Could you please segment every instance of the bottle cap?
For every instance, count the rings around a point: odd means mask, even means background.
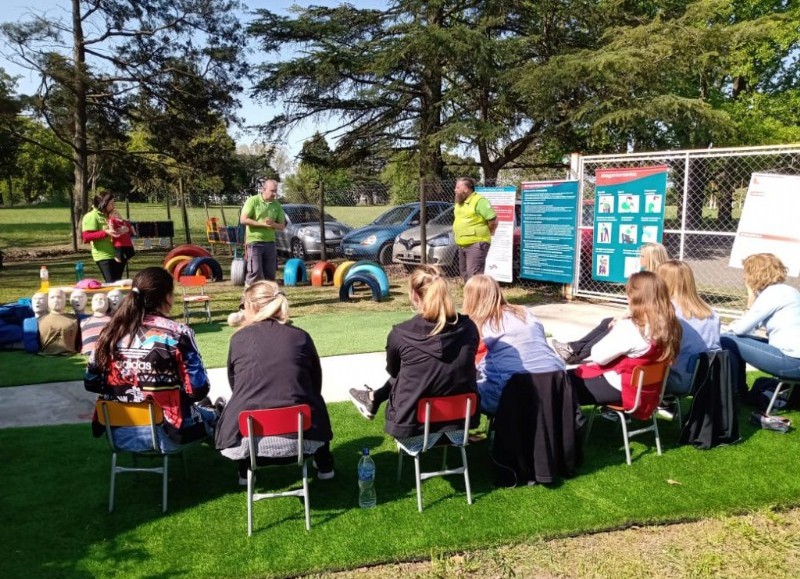
[[[362,450],[362,455],[369,455],[369,449],[368,447],[364,447]]]

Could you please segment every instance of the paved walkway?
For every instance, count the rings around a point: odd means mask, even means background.
[[[0,428],[78,423],[87,422],[91,419],[96,395],[84,390],[83,381],[71,381],[46,384],[0,388]],[[323,385],[323,396],[328,403],[348,400],[348,388],[365,384],[375,388],[381,386],[388,376],[385,370],[385,354],[381,352],[328,357],[322,358]],[[603,319],[619,315],[624,310],[619,306],[574,301],[569,303],[548,304],[532,307],[533,311],[542,322],[548,334],[561,340],[577,339]],[[213,401],[220,396],[226,397],[230,394],[226,368],[209,369],[211,392],[209,396]]]

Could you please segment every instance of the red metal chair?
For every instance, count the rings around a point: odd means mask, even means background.
[[[669,368],[665,362],[660,362],[649,365],[634,367],[630,387],[623,387],[622,396],[623,405],[600,405],[600,412],[614,412],[617,416],[621,425],[627,465],[631,466],[631,456],[629,442],[633,436],[652,431],[654,432],[658,456],[662,454],[660,439],[655,413],[662,399],[668,375]],[[629,417],[644,421],[652,421],[652,425],[628,432],[627,421]],[[594,406],[591,411],[587,427],[586,438],[587,442],[598,406]]]
[[[205,287],[207,283],[207,278],[201,275],[187,276],[182,275],[179,279],[179,283],[182,288],[183,294],[183,314],[185,323],[189,325],[189,316],[190,310],[193,306],[198,305],[204,309],[208,322],[211,323],[212,319],[211,314],[210,303],[211,299],[209,295],[205,293]],[[192,288],[199,288],[199,294],[195,294],[189,293]]]
[[[311,426],[311,410],[308,404],[289,407],[243,411],[239,415],[238,420],[240,433],[248,440],[250,459],[247,472],[247,516],[248,536],[252,536],[253,503],[263,499],[298,496],[303,498],[304,504],[306,530],[310,530],[310,500],[308,486],[308,462],[312,459],[312,455],[304,455],[304,434]],[[254,493],[254,473],[257,469],[266,467],[257,465],[257,437],[286,435],[297,434],[297,465],[301,467],[302,481],[302,488],[278,493]]]
[[[417,453],[409,450],[397,441],[399,457],[398,462],[397,477],[399,483],[401,475],[403,455],[408,454],[414,457],[415,463],[415,475],[418,511],[422,513],[421,481],[433,477],[460,474],[464,475],[468,505],[472,503],[472,499],[467,457],[465,448],[468,444],[470,419],[477,410],[477,397],[473,392],[454,396],[422,398],[417,405],[417,421],[424,425],[424,433],[421,437],[422,447]],[[430,425],[435,423],[450,422],[463,419],[463,428],[460,432],[462,436],[461,443],[457,444],[450,442],[443,447],[443,456],[442,469],[438,471],[421,472],[420,465],[420,456],[436,444],[430,442]],[[454,469],[448,469],[446,463],[448,446],[456,446],[461,450],[462,466]]]

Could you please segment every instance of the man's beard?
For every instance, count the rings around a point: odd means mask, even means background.
[[[455,197],[457,205],[458,204],[463,204],[466,199],[468,198],[471,193],[472,192],[468,191],[466,192],[460,192],[456,193]]]

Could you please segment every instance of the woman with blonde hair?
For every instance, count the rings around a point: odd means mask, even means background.
[[[788,270],[776,255],[769,253],[761,253],[749,256],[743,261],[744,279],[748,294],[748,308],[742,317],[729,325],[728,332],[721,337],[722,347],[731,351],[731,355],[735,385],[741,395],[746,395],[748,390],[746,380],[746,363],[764,372],[790,379],[800,379],[800,291],[785,283]],[[750,333],[761,327],[766,329],[766,339]]]
[[[698,295],[694,275],[689,265],[683,261],[673,260],[660,264],[655,272],[665,281],[677,317],[682,327],[682,337],[679,354],[672,367],[667,385],[667,392],[671,394],[684,394],[690,391],[695,356],[708,350],[720,349],[720,319],[716,312]]]
[[[508,303],[495,279],[485,275],[475,275],[468,280],[464,287],[463,313],[469,316],[478,327],[486,353],[477,366],[479,377],[477,385],[481,398],[481,409],[488,414],[496,414],[502,392],[509,379],[515,374],[534,374],[548,372],[563,372],[565,368],[564,362],[548,345],[542,323],[526,308]]]
[[[622,400],[622,388],[629,387],[634,367],[663,361],[671,364],[678,356],[682,334],[682,330],[669,297],[669,292],[663,280],[653,272],[636,272],[629,278],[626,288],[630,316],[617,321],[606,336],[592,347],[588,363],[568,372],[580,404],[619,404]]]
[[[592,347],[599,341],[606,336],[617,321],[628,316],[627,312],[619,318],[604,318],[600,323],[581,339],[569,342],[563,342],[553,339],[552,344],[555,351],[568,364],[577,364],[585,360],[589,357]],[[639,255],[642,271],[655,272],[657,267],[662,263],[670,259],[665,247],[659,243],[645,243],[640,247]]]
[[[247,442],[239,433],[238,416],[244,410],[277,408],[302,404],[310,404],[312,424],[304,440],[305,454],[313,454],[318,478],[325,480],[334,477],[333,458],[330,449],[330,441],[333,436],[326,404],[322,397],[322,374],[320,360],[313,341],[308,333],[289,324],[289,306],[285,295],[274,281],[256,281],[244,291],[244,322],[231,338],[228,357],[228,379],[232,394],[218,422],[215,438],[216,447],[225,457],[239,461],[240,484],[246,484],[249,450]],[[289,437],[262,437],[258,442],[258,461],[265,463],[293,460],[297,452],[296,441]]]
[[[373,419],[381,403],[387,400],[385,431],[396,438],[410,437],[423,433],[416,417],[416,407],[419,399],[430,396],[443,396],[477,392],[474,361],[479,341],[478,327],[466,316],[457,314],[446,280],[437,266],[423,265],[414,270],[409,279],[409,299],[417,315],[407,321],[393,327],[387,339],[387,368],[390,378],[383,387],[373,390],[368,387],[350,390],[351,399],[361,413],[369,419]]]

